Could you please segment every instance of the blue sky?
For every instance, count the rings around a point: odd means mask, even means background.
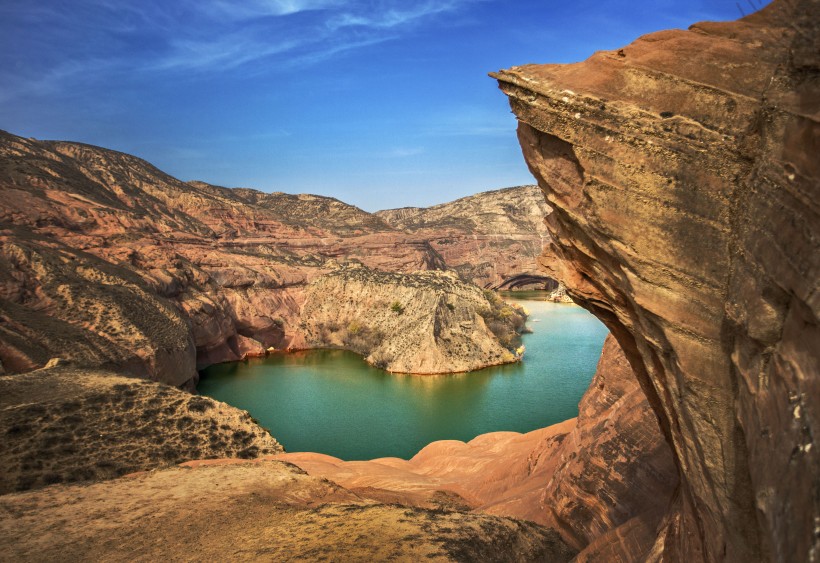
[[[0,0],[0,128],[27,137],[80,141],[135,154],[182,180],[197,179],[221,185],[330,195],[369,210],[410,205],[431,205],[485,190],[533,182],[520,155],[508,103],[486,72],[524,63],[576,62],[598,50],[618,48],[643,33],[709,20],[734,19],[740,15],[735,0],[579,0],[572,2],[525,0],[249,0],[233,2],[226,0]],[[745,13],[761,0],[741,0]]]

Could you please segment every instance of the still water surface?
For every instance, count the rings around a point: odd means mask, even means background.
[[[422,376],[391,374],[369,366],[357,354],[336,350],[318,350],[281,354],[239,363],[214,365],[204,371],[198,388],[200,393],[249,411],[289,452],[306,451],[321,452],[351,461],[391,456],[408,459],[430,442],[443,439],[469,440],[482,433],[504,430],[526,432],[577,416],[577,406],[593,375],[607,330],[596,318],[578,306],[525,299],[540,294],[519,292],[507,300],[520,302],[531,314],[527,325],[533,332],[522,337],[526,348],[523,362],[454,375]]]

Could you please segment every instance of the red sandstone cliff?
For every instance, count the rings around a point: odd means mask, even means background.
[[[653,33],[618,51],[601,52],[580,64],[517,67],[495,74],[520,121],[519,135],[524,155],[554,211],[547,219],[552,242],[543,262],[566,285],[572,297],[604,321],[621,344],[673,450],[681,484],[651,558],[688,561],[808,561],[820,558],[820,456],[816,441],[820,431],[820,290],[820,158],[820,2],[777,0],[762,11],[732,23],[700,23],[688,29]]]
[[[56,355],[86,366],[104,366],[178,385],[194,383],[197,367],[263,353],[270,347],[281,348],[306,341],[298,326],[307,283],[337,267],[339,261],[357,260],[373,269],[401,272],[450,268],[431,240],[444,235],[430,228],[423,234],[399,231],[374,215],[332,198],[223,188],[200,182],[180,182],[134,156],[77,143],[37,141],[0,133],[0,372],[17,373],[40,367]],[[504,213],[516,214],[517,203],[496,210],[495,193],[471,198],[473,209],[480,209],[485,198],[497,218],[492,241],[459,247],[447,257],[456,265],[475,262],[498,277],[500,272],[510,275],[531,268],[541,246],[527,245],[525,255],[494,252],[494,262],[487,262],[486,249],[505,244],[504,229],[520,220],[504,220]],[[503,193],[533,199],[526,189],[514,188]],[[477,270],[475,280],[486,284],[487,273]],[[461,277],[470,280],[472,273],[464,270]]]

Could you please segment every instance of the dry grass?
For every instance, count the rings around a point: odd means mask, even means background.
[[[144,380],[130,379],[102,373],[65,369],[53,369],[0,378],[0,394],[3,398],[0,411],[0,493],[26,490],[51,484],[106,479],[137,471],[171,466],[188,460],[231,457],[250,458],[282,451],[281,446],[245,412],[205,397],[192,395],[169,386]]]

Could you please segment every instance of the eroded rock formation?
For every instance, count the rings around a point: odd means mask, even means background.
[[[0,132],[0,343],[0,361],[5,372],[18,373],[41,367],[55,355],[89,367],[103,366],[176,385],[195,385],[197,369],[216,362],[233,361],[305,341],[298,329],[305,288],[310,281],[336,268],[339,262],[354,259],[374,269],[398,272],[449,269],[449,265],[436,249],[451,231],[405,232],[391,226],[378,217],[332,198],[310,195],[268,194],[248,189],[229,189],[198,182],[180,182],[134,156],[77,143],[38,141]],[[457,264],[484,263],[488,249],[503,245],[508,234],[515,253],[494,253],[494,274],[531,269],[540,247],[531,243],[540,236],[531,234],[517,242],[517,232],[533,220],[532,188],[516,188],[503,192],[527,202],[522,213],[516,205],[500,206],[493,191],[471,199],[469,209],[480,210],[483,200],[495,227],[482,229],[489,241],[470,240],[470,229],[479,229],[475,222],[460,229],[459,236],[472,241],[447,255]],[[479,282],[486,283],[486,271],[474,272]]]
[[[820,329],[818,325],[820,265],[820,125],[820,4],[816,0],[776,1],[762,11],[732,23],[700,23],[688,29],[651,34],[618,51],[601,52],[580,64],[515,67],[495,75],[519,119],[519,135],[525,158],[554,212],[547,218],[552,241],[543,263],[567,287],[571,297],[604,321],[621,344],[659,420],[679,467],[680,487],[656,541],[652,558],[691,561],[808,561],[820,558],[820,461],[817,438],[820,428]]]
[[[312,348],[335,347],[350,349],[363,355],[368,363],[392,372],[426,374],[462,372],[516,361],[515,349],[520,343],[519,334],[524,327],[526,316],[522,310],[505,303],[493,293],[463,282],[452,272],[419,272],[411,274],[388,273],[369,269],[360,265],[351,265],[336,270],[317,279],[309,285],[303,310],[300,330],[305,336],[305,345]]]

